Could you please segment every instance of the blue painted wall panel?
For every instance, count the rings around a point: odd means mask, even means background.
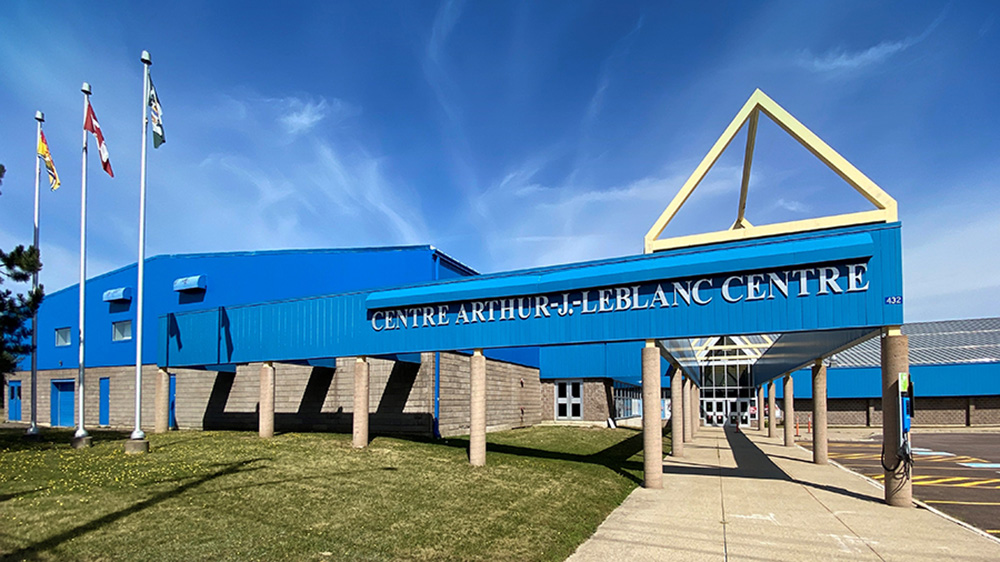
[[[637,385],[641,384],[641,352],[645,342],[624,342],[618,343],[554,346],[543,347],[539,349],[541,379],[592,378],[609,378]],[[669,363],[661,359],[661,387],[669,387]]]
[[[971,363],[969,364],[935,365],[911,365],[910,371],[915,387],[917,397],[943,397],[1000,395],[1000,363]],[[881,369],[877,367],[867,368],[828,368],[828,398],[881,398]],[[803,369],[793,373],[795,398],[812,399],[811,369]],[[780,399],[783,395],[782,382],[778,379],[776,396]]]

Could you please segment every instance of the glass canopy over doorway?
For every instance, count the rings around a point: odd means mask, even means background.
[[[661,342],[685,371],[698,371],[701,376],[700,417],[706,425],[717,426],[737,424],[741,426],[748,426],[755,422],[762,413],[757,411],[753,373],[754,365],[774,343],[776,339],[773,335],[718,336],[684,341],[685,353],[677,353],[680,347],[676,340]]]

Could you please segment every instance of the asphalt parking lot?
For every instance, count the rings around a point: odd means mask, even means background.
[[[977,527],[1000,538],[1000,433],[930,433],[914,435],[912,441],[914,450],[913,493],[914,497],[950,515]],[[883,470],[880,464],[881,442],[831,441],[829,445],[829,455],[831,459],[855,471],[879,481],[883,480]],[[812,443],[803,443],[808,449]]]

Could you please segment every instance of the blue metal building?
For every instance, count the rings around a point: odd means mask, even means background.
[[[241,252],[155,256],[146,260],[143,362],[143,425],[152,424],[157,349],[164,320],[189,311],[218,311],[258,302],[291,302],[299,299],[476,276],[477,272],[429,245],[395,247]],[[86,417],[87,425],[126,428],[134,422],[135,307],[136,264],[88,279],[86,286]],[[171,369],[169,381],[169,426],[197,428],[256,428],[257,374],[243,375],[236,364],[215,361],[188,368]],[[73,426],[77,416],[78,322],[78,285],[47,294],[38,314],[38,420],[41,425]],[[378,410],[386,420],[380,430],[431,434],[441,418],[440,388],[456,375],[451,369],[462,361],[446,355],[392,354],[375,359],[382,375]],[[291,429],[349,430],[350,408],[344,396],[350,391],[336,374],[338,362],[342,372],[348,358],[333,356],[311,361],[291,361],[283,365],[279,390],[286,385],[288,395],[279,398],[280,426]],[[23,359],[18,372],[7,378],[7,418],[18,422],[30,419],[29,358]],[[491,352],[491,369],[515,371],[537,389],[537,350],[520,349]],[[204,343],[193,339],[174,342],[190,350],[204,347]],[[537,408],[529,408],[525,423],[537,423]],[[452,432],[460,431],[461,423],[452,419]],[[521,422],[520,416],[505,423],[511,426]],[[281,331],[296,329],[285,325]]]

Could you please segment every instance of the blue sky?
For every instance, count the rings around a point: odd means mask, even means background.
[[[43,281],[51,291],[73,283],[78,275],[80,155],[83,80],[93,84],[92,102],[106,137],[116,178],[105,176],[93,150],[89,166],[88,269],[92,276],[136,260],[143,48],[151,52],[168,142],[149,154],[147,254],[430,243],[484,273],[642,252],[642,237],[753,90],[759,87],[897,199],[904,227],[905,313],[908,321],[1000,315],[1000,185],[1000,72],[1000,28],[996,3],[751,2],[670,4],[663,2],[390,2],[261,4],[221,2],[157,3],[3,2],[0,9],[0,161],[8,167],[0,199],[0,248],[31,241],[35,109],[46,112],[45,129],[64,187],[42,194]],[[769,122],[761,120],[747,218],[758,224],[869,209],[867,202]],[[743,143],[740,135],[664,234],[683,234],[727,228],[735,217]]]

